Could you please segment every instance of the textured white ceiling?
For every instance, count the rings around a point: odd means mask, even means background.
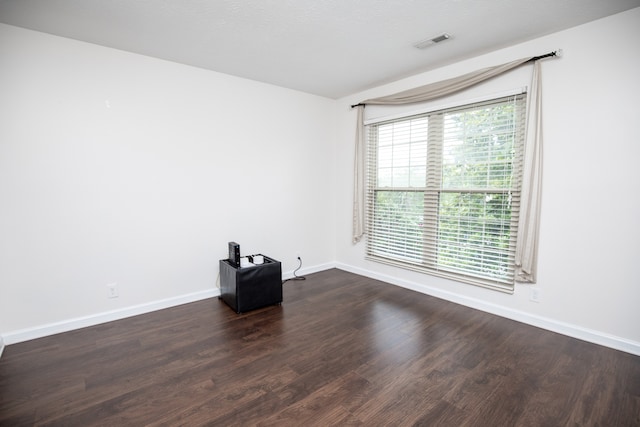
[[[581,24],[639,6],[640,0],[0,0],[0,22],[260,81],[332,98],[338,98],[380,84]],[[444,32],[451,34],[451,39],[424,50],[413,48],[415,42],[439,35]]]

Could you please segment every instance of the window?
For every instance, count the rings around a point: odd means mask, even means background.
[[[526,95],[522,94],[450,109],[368,125],[367,210],[367,258],[378,261],[509,292],[513,291],[515,249],[522,168]]]

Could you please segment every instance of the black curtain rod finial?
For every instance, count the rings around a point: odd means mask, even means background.
[[[561,57],[562,55],[562,49],[559,49],[543,55],[538,56],[534,56],[526,62],[535,62],[535,61],[549,57]]]
[[[360,103],[356,104],[351,105],[351,108],[356,108],[354,107],[363,106],[363,107],[367,104]]]

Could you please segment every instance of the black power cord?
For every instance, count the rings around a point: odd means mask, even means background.
[[[306,280],[306,277],[302,276],[297,276],[296,272],[301,269],[302,263],[301,257],[298,256],[297,258],[299,262],[299,266],[294,270],[293,275],[294,277],[282,281],[283,284],[288,281],[295,281]]]

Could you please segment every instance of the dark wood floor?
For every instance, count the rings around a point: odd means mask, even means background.
[[[238,315],[216,298],[80,330],[8,346],[0,360],[0,425],[136,426],[147,425],[194,425],[247,426],[253,425],[308,426],[361,425],[372,426],[566,426],[640,426],[640,357],[562,336],[338,270],[330,270],[308,276],[307,280],[284,284],[284,304]]]

